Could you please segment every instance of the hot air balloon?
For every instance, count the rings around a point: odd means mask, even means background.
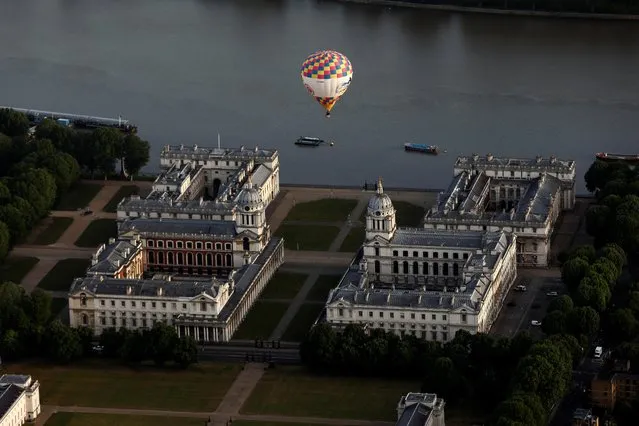
[[[325,108],[327,117],[330,117],[330,113],[336,102],[347,90],[352,80],[353,70],[352,66],[348,58],[339,52],[329,50],[315,52],[303,62],[301,69],[301,74],[304,85],[310,94]]]

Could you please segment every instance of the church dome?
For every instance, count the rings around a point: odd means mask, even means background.
[[[240,209],[247,211],[253,210],[257,208],[260,208],[263,202],[262,198],[258,189],[254,187],[251,183],[248,183],[241,191],[237,199],[237,203]]]
[[[376,193],[370,199],[368,203],[368,214],[382,216],[392,213],[393,209],[393,205],[391,200],[389,196],[383,192],[382,180],[379,178],[377,184]]]

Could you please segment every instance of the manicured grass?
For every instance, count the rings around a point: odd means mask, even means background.
[[[206,424],[205,419],[179,417],[151,416],[139,415],[97,414],[77,413],[59,412],[52,415],[44,426],[202,426]]]
[[[313,303],[312,304],[307,303],[300,305],[300,308],[284,333],[282,337],[283,341],[299,342],[303,340],[320,313],[324,309],[324,305]]]
[[[325,302],[328,295],[329,291],[337,286],[342,275],[320,275],[311,289],[307,295],[306,301],[312,301]]]
[[[257,421],[237,420],[233,420],[232,426],[324,426],[320,424],[299,423],[281,422],[265,422]]]
[[[35,265],[39,262],[39,258],[29,257],[16,257],[7,258],[4,264],[0,265],[0,283],[9,281],[20,284],[23,279]]]
[[[102,185],[95,183],[90,183],[78,182],[66,193],[62,195],[55,208],[55,210],[71,211],[86,208],[101,189]]]
[[[357,205],[357,200],[349,199],[322,199],[313,201],[297,203],[290,211],[284,221],[292,220],[301,221],[316,221],[339,222],[346,221],[347,217]]]
[[[68,299],[64,298],[52,298],[51,309],[51,314],[52,318],[56,318],[62,311],[68,307]]]
[[[275,370],[268,370],[258,384],[240,411],[246,414],[264,414],[298,416],[352,419],[394,421],[396,417],[396,406],[401,396],[411,391],[419,391],[421,385],[416,381],[412,382],[381,379],[322,377],[309,374],[299,367],[279,367]]]
[[[191,411],[214,412],[242,367],[238,364],[208,363],[199,364],[187,370],[159,369],[144,366],[133,369],[105,362],[95,361],[72,366],[58,366],[47,364],[22,364],[4,366],[8,373],[27,372],[42,383],[40,396],[42,405],[99,407],[102,408],[122,408],[155,409],[171,411]]]
[[[339,232],[339,228],[335,226],[310,226],[286,224],[282,224],[276,231],[276,236],[283,237],[285,241],[285,248],[291,250],[296,250],[319,251],[327,251],[333,241],[337,236]]]
[[[91,248],[97,247],[104,243],[107,243],[109,238],[113,238],[117,236],[117,228],[116,221],[112,219],[94,219],[87,227],[76,241],[75,246]]]
[[[36,238],[33,243],[37,245],[48,245],[56,243],[62,235],[73,222],[73,218],[65,217],[51,217],[46,220],[50,221],[47,227],[41,231]]]
[[[73,280],[77,278],[85,276],[86,270],[90,264],[90,260],[86,259],[64,259],[59,261],[39,283],[37,287],[44,290],[57,291],[68,291]]]
[[[106,205],[103,209],[103,211],[113,213],[117,212],[117,206],[123,198],[129,197],[132,195],[139,195],[140,191],[139,187],[135,185],[126,185],[121,187]]]
[[[364,241],[366,232],[364,227],[355,227],[351,229],[342,243],[339,249],[340,252],[356,252],[362,245]]]
[[[307,278],[307,275],[294,273],[281,272],[277,272],[269,282],[261,294],[260,299],[293,299],[297,294]]]
[[[420,227],[425,213],[425,209],[421,206],[416,205],[408,202],[402,201],[394,201],[393,204],[397,212],[396,215],[396,221],[398,226],[407,227]]]
[[[240,326],[233,336],[233,339],[254,339],[259,338],[264,339],[268,339],[288,308],[289,304],[277,302],[272,302],[257,300]]]

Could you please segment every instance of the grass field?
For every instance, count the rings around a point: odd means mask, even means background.
[[[203,426],[205,423],[205,419],[174,417],[135,415],[98,414],[58,412],[51,416],[44,426]]]
[[[51,314],[52,318],[56,318],[62,311],[64,309],[68,306],[68,299],[64,298],[52,298],[51,309]]]
[[[0,283],[3,282],[10,281],[19,284],[29,271],[39,262],[39,258],[29,257],[16,257],[8,258],[4,264],[0,265]]]
[[[90,264],[90,260],[86,259],[63,259],[58,262],[45,276],[38,285],[38,287],[44,290],[57,291],[68,291],[73,280],[76,278],[85,276],[86,270]]]
[[[80,209],[86,208],[101,189],[102,185],[95,183],[90,183],[78,182],[66,193],[62,195],[54,210],[73,211]]]
[[[290,305],[286,303],[272,302],[257,300],[240,326],[233,336],[233,339],[268,339]]]
[[[297,203],[289,212],[284,221],[312,221],[341,222],[346,221],[347,217],[357,205],[357,200],[349,199],[321,199],[313,201]]]
[[[275,370],[268,370],[242,408],[241,414],[265,414],[316,417],[392,421],[396,420],[396,405],[401,396],[411,391],[419,391],[420,387],[418,382],[396,381],[385,379],[376,379],[324,377],[311,375],[298,367],[279,367]]]
[[[265,422],[257,421],[237,420],[233,420],[232,426],[323,426],[320,424],[299,423],[283,422]]]
[[[426,210],[422,207],[408,202],[402,201],[393,201],[393,205],[397,212],[396,217],[397,226],[408,227],[420,227]]]
[[[351,228],[349,232],[339,248],[339,252],[356,252],[360,248],[364,241],[366,232],[364,227],[359,226]]]
[[[116,221],[112,219],[94,219],[87,227],[76,241],[75,245],[79,247],[93,248],[108,242],[109,238],[113,238],[117,236],[117,228]]]
[[[315,301],[322,302],[326,301],[327,296],[329,291],[337,286],[342,275],[320,275],[311,289],[307,295],[306,301]]]
[[[48,245],[56,243],[58,240],[73,222],[73,218],[67,217],[51,217],[47,219],[49,223],[46,228],[41,231],[38,235],[33,242],[33,244],[40,245]]]
[[[136,369],[127,368],[101,362],[95,362],[71,367],[37,364],[4,365],[8,373],[22,373],[27,372],[42,383],[40,398],[43,405],[101,407],[99,408],[122,408],[155,409],[171,411],[191,411],[214,412],[242,367],[240,364],[203,363],[187,370],[161,370],[143,367]]]
[[[298,342],[302,341],[307,334],[313,324],[321,311],[323,310],[324,306],[323,304],[315,303],[305,303],[300,306],[300,308],[284,333],[282,337],[282,341]]]
[[[319,251],[327,251],[333,241],[337,236],[339,232],[339,228],[335,226],[310,226],[286,224],[282,224],[276,231],[276,236],[285,238],[285,248],[291,250],[296,250]]]
[[[115,213],[117,210],[117,206],[122,199],[128,197],[132,195],[138,195],[140,192],[140,188],[135,185],[126,185],[119,188],[115,195],[109,201],[102,210],[105,212]]]
[[[297,294],[307,278],[307,275],[294,273],[276,272],[275,274],[261,294],[259,299],[293,299]]]

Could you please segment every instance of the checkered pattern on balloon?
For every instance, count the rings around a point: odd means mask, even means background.
[[[303,63],[301,69],[301,75],[307,90],[329,113],[337,101],[346,91],[352,79],[353,71],[352,65],[346,56],[338,52],[329,50],[315,52],[307,58]]]

